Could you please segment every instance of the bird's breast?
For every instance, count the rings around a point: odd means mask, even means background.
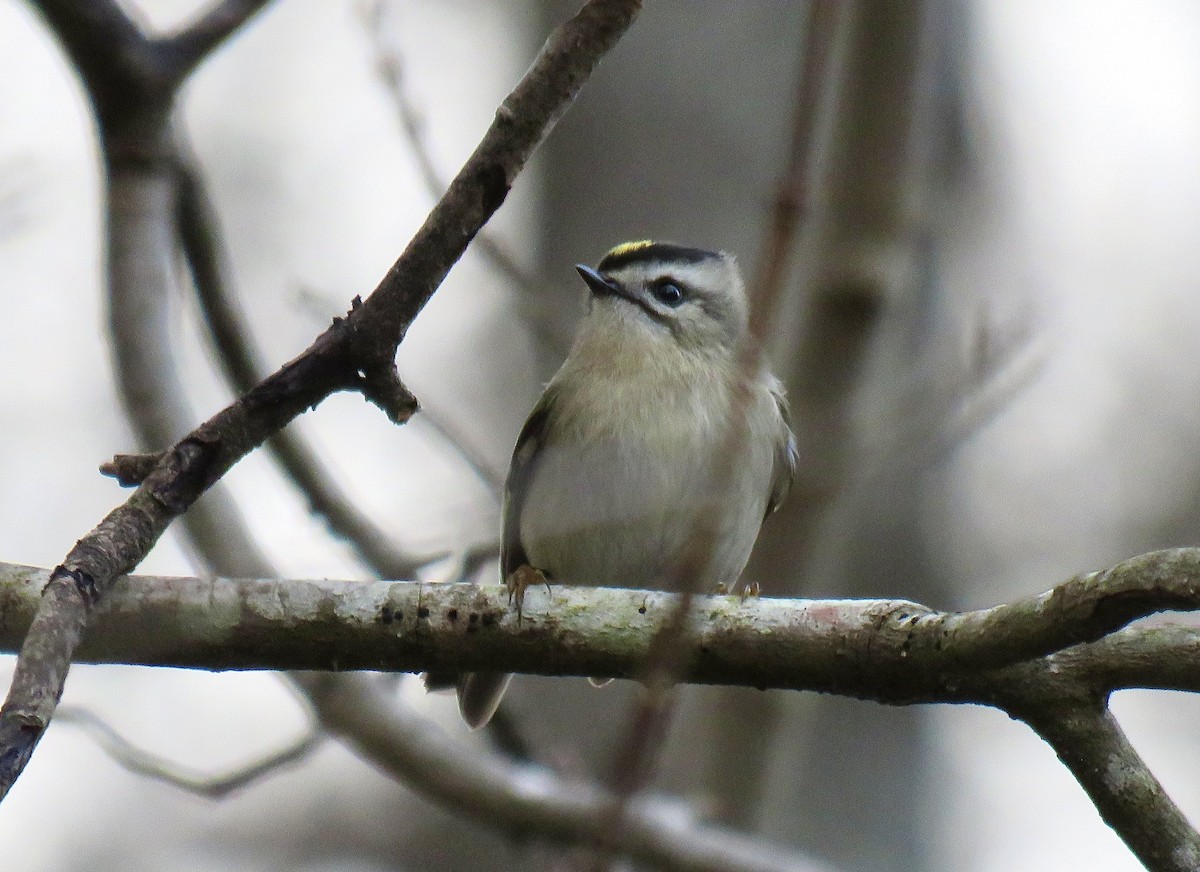
[[[744,480],[753,465],[735,464],[735,483],[725,495],[712,493],[710,478],[714,454],[725,446],[725,415],[712,416],[728,399],[712,393],[712,385],[694,384],[669,389],[632,381],[626,384],[585,385],[577,391],[559,393],[554,416],[528,487],[519,521],[521,541],[532,564],[561,582],[649,588],[664,586],[705,506],[716,500],[721,527],[710,581],[732,581],[747,561],[764,509],[767,483]],[[603,416],[589,413],[598,408],[608,410]],[[588,389],[600,387],[602,394],[587,394]],[[726,499],[731,492],[745,497]]]

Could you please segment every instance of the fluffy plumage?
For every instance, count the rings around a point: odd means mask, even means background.
[[[735,259],[723,253],[644,241],[618,246],[601,260],[598,270],[578,267],[593,296],[569,355],[532,411],[515,447],[505,492],[501,563],[504,578],[527,564],[557,583],[662,588],[705,507],[716,504],[719,521],[708,579],[699,579],[699,590],[733,586],[749,558],[761,521],[784,499],[795,465],[795,448],[780,384],[765,368],[741,387],[738,354],[747,333],[747,302]],[[475,673],[459,682],[460,707],[467,722],[476,728],[492,717],[510,677],[494,673]],[[713,493],[709,484],[716,453],[731,443],[737,447],[727,491]]]

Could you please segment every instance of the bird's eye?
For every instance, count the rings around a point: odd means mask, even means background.
[[[652,286],[651,290],[656,299],[667,306],[674,307],[678,306],[683,302],[685,295],[680,286],[671,280],[658,281]]]

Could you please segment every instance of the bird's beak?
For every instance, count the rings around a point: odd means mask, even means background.
[[[668,324],[668,319],[664,314],[657,311],[648,303],[619,283],[605,276],[589,266],[577,264],[576,268],[591,292],[596,297],[617,297],[632,304],[641,310],[651,319],[661,324]]]
[[[575,267],[591,292],[597,296],[627,296],[617,283],[607,278],[591,267],[578,263]]]

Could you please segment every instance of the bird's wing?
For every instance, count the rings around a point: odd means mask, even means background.
[[[549,413],[553,405],[555,394],[553,388],[547,388],[526,420],[515,446],[504,491],[501,549],[502,581],[506,581],[512,572],[529,562],[520,538],[519,521],[529,484],[538,464],[541,450],[547,437]],[[512,677],[511,674],[484,671],[462,674],[457,680],[457,694],[461,716],[471,729],[478,729],[490,721],[497,709]]]
[[[776,510],[786,497],[790,489],[798,460],[798,451],[791,423],[790,409],[782,386],[778,379],[772,379],[770,391],[779,413],[779,432],[776,439],[773,474],[764,519]]]
[[[521,431],[514,448],[504,492],[501,548],[502,581],[521,566],[528,563],[528,558],[520,538],[519,521],[530,482],[535,474],[542,448],[547,436],[549,416],[556,398],[556,392],[553,386],[547,388],[531,412]]]

